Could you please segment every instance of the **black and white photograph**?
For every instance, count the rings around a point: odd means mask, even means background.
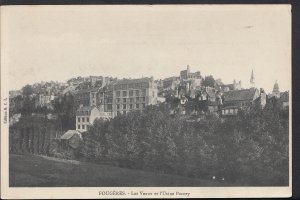
[[[102,5],[74,6],[1,6],[1,188],[3,197],[10,198],[184,198],[208,197],[291,197],[291,5]]]

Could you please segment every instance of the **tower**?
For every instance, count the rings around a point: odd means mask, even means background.
[[[273,88],[272,95],[273,96],[277,97],[275,98],[280,98],[280,94],[279,87],[277,81],[276,79],[276,81]]]
[[[250,81],[250,85],[252,89],[253,88],[255,87],[255,80],[254,76],[253,69],[252,69]]]

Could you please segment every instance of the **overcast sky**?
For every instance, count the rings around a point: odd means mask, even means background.
[[[255,6],[193,6],[21,6],[7,7],[2,10],[1,17],[2,67],[9,67],[9,84],[11,89],[19,89],[26,84],[30,84],[44,80],[65,81],[70,78],[80,76],[96,75],[137,78],[144,76],[153,76],[157,79],[175,76],[189,64],[192,71],[200,71],[202,75],[212,75],[216,78],[221,78],[224,83],[232,83],[234,79],[241,80],[243,87],[248,87],[252,68],[256,79],[256,86],[265,88],[267,92],[271,91],[277,79],[281,91],[289,90],[291,83],[291,47],[290,6],[283,5]]]

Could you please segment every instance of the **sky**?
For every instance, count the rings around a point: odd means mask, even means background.
[[[291,80],[291,9],[289,5],[249,5],[239,6],[187,5],[155,6],[146,5],[142,6],[8,6],[1,9],[1,68],[8,68],[9,89],[19,89],[24,85],[42,81],[65,81],[73,77],[94,75],[111,76],[121,78],[136,78],[153,76],[156,80],[179,75],[180,71],[190,66],[191,71],[200,71],[203,76],[211,75],[215,78],[221,78],[224,83],[232,83],[234,79],[242,82],[242,87],[246,88],[250,86],[251,69],[254,71],[256,87],[263,88],[270,93],[276,80],[281,91],[290,90]]]

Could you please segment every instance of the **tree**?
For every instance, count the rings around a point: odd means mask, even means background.
[[[33,90],[32,86],[27,84],[27,85],[22,88],[23,95],[27,96],[31,96],[29,95],[33,94]]]
[[[206,76],[203,82],[204,87],[205,86],[214,87],[215,85],[215,80],[211,74],[210,76]]]

